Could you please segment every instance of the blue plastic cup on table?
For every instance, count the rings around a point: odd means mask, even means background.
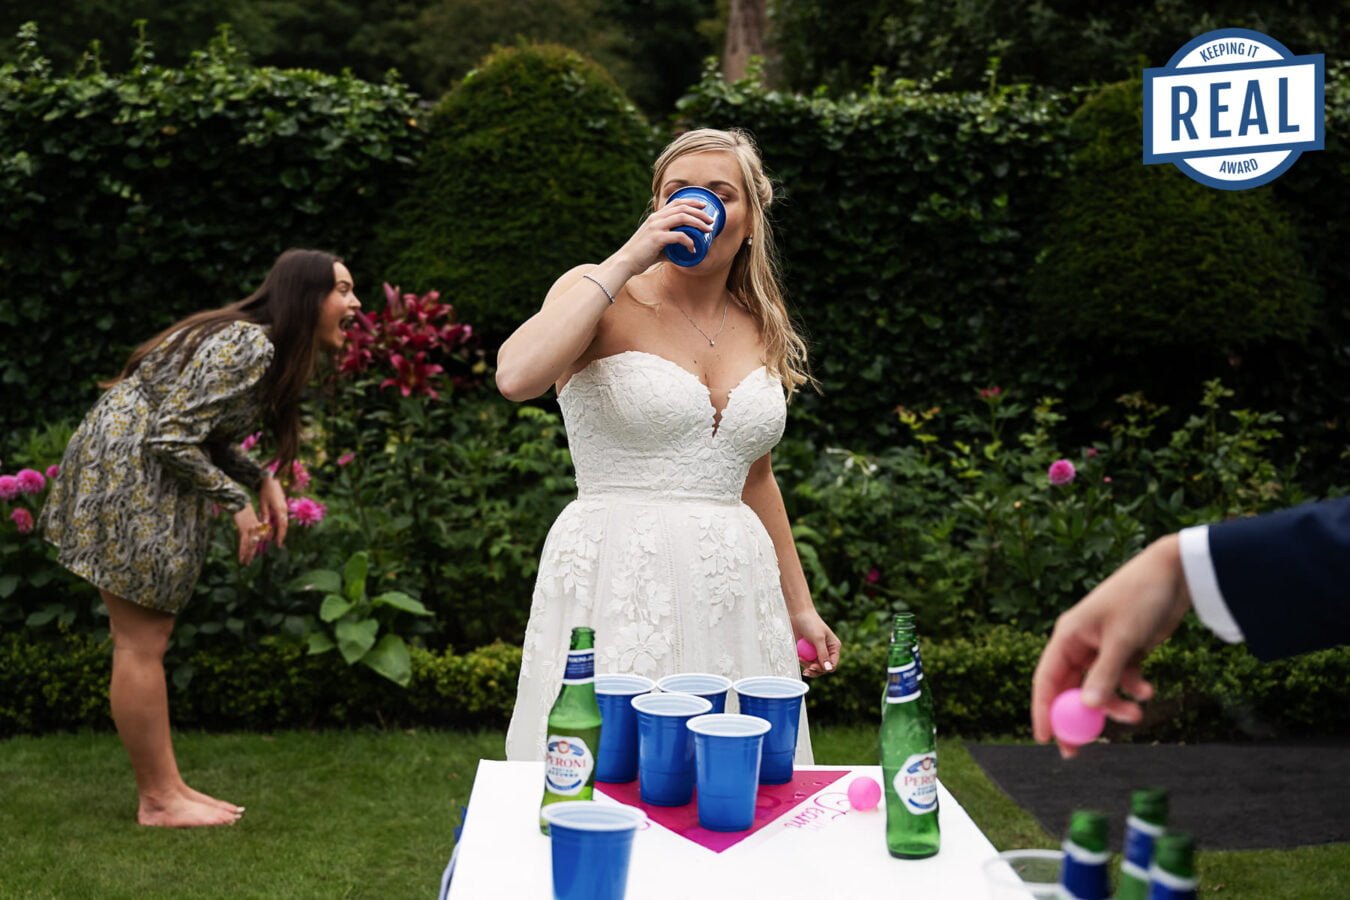
[[[608,783],[629,783],[638,777],[638,747],[637,714],[631,703],[632,697],[651,692],[656,685],[653,681],[642,676],[626,674],[596,674],[595,679],[595,692],[602,719],[601,735],[596,767],[596,781]]]
[[[708,699],[712,704],[712,714],[724,714],[727,693],[732,683],[730,679],[720,675],[700,673],[680,673],[666,676],[658,680],[657,687],[660,691],[686,693]]]
[[[678,199],[691,198],[704,201],[705,205],[702,209],[712,220],[712,230],[706,232],[699,228],[691,226],[677,226],[673,231],[686,234],[693,240],[695,249],[691,251],[681,244],[671,244],[666,247],[665,254],[670,261],[681,267],[695,267],[705,259],[714,239],[719,235],[725,225],[726,213],[724,205],[718,196],[706,188],[690,186],[675,191],[668,200],[667,204]]]
[[[638,715],[639,753],[639,794],[642,802],[656,806],[680,806],[688,804],[692,798],[695,782],[695,757],[694,736],[685,725],[690,718],[711,712],[711,703],[706,699],[687,694],[670,692],[645,694],[633,698],[631,702]]]
[[[804,681],[780,676],[757,676],[739,680],[732,685],[738,697],[740,713],[768,720],[772,727],[764,739],[759,784],[782,784],[791,781],[803,698],[810,688]]]
[[[557,900],[623,900],[626,892],[633,835],[645,823],[646,817],[640,810],[623,804],[613,805],[589,801],[566,801],[545,806],[541,814],[549,824],[552,864],[553,897]]]
[[[692,718],[686,725],[695,737],[698,822],[702,828],[720,832],[743,831],[750,828],[754,820],[760,772],[762,743],[772,724],[756,716],[728,714],[711,714]]]

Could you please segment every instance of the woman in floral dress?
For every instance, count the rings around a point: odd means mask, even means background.
[[[278,481],[238,450],[239,440],[263,422],[271,428],[283,472],[296,456],[299,438],[299,399],[321,352],[342,348],[345,322],[360,307],[347,266],[330,253],[289,249],[278,258],[259,289],[242,301],[187,317],[138,347],[72,436],[40,519],[47,540],[58,548],[58,561],[98,589],[108,611],[114,649],[110,693],[112,715],[135,772],[139,795],[138,820],[142,825],[187,827],[233,824],[244,809],[191,789],[182,778],[172,749],[163,658],[176,616],[193,593],[208,547],[212,505],[231,514],[239,535],[239,564],[248,565],[265,536],[282,545],[287,525],[287,500]],[[257,492],[259,511],[254,509],[246,488]]]

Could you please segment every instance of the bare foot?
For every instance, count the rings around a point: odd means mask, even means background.
[[[190,800],[209,805],[237,814],[242,814],[246,808],[210,796],[183,784],[180,789],[181,793]]]
[[[145,826],[170,827],[208,827],[234,824],[239,818],[239,814],[205,803],[194,800],[180,794],[164,802],[158,802],[142,796],[137,817],[138,823]]]

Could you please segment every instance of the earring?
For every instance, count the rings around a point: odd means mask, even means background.
[[[746,242],[746,246],[749,247],[753,245],[753,235],[747,237]]]

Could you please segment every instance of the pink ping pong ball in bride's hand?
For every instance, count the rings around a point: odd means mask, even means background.
[[[798,655],[800,659],[806,662],[810,662],[815,661],[818,657],[817,651],[812,643],[805,638],[799,638],[796,645]]]
[[[850,783],[847,789],[847,796],[853,809],[863,811],[875,808],[881,799],[881,787],[873,778],[866,776],[859,776]]]
[[[1080,688],[1071,688],[1059,694],[1052,703],[1050,710],[1050,719],[1053,732],[1060,741],[1067,745],[1080,746],[1090,742],[1099,736],[1104,728],[1105,714],[1101,709],[1085,706],[1082,701]]]

